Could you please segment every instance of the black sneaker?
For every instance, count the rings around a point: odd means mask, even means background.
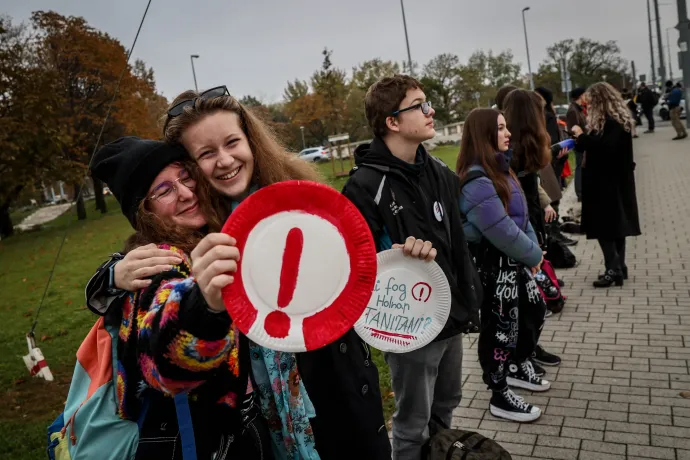
[[[527,360],[519,365],[512,363],[509,366],[509,373],[507,378],[507,382],[509,386],[517,387],[536,392],[541,392],[549,390],[551,386],[550,382],[541,378],[536,375],[533,367],[531,361]]]
[[[534,361],[534,359],[532,359],[532,365],[534,369],[535,373],[535,375],[539,377],[543,377],[546,373],[545,369],[543,368]]]
[[[532,361],[547,366],[558,366],[561,362],[561,358],[544,350],[540,345],[538,345],[532,355]],[[535,366],[535,372],[537,370]],[[540,375],[537,373],[539,377]]]
[[[558,283],[559,287],[563,288],[564,286],[565,288],[565,283],[563,279],[558,279]]]
[[[541,415],[541,409],[525,402],[521,396],[517,395],[508,387],[501,391],[494,391],[490,401],[490,413],[496,417],[518,422],[531,422],[537,420]]]

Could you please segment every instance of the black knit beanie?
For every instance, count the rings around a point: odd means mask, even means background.
[[[553,92],[548,89],[543,87],[539,87],[535,89],[535,92],[539,94],[545,101],[547,106],[551,104],[553,101]]]
[[[93,159],[92,176],[102,181],[108,186],[120,205],[123,214],[128,218],[132,226],[136,230],[136,216],[139,205],[145,198],[152,183],[158,174],[170,164],[187,158],[187,153],[181,146],[168,144],[160,141],[142,139],[135,137],[123,137],[103,147],[97,151]]]
[[[570,98],[573,102],[574,101],[580,98],[586,91],[586,89],[581,87],[579,87],[574,89],[570,92]]]

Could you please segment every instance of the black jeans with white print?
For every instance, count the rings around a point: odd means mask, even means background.
[[[506,256],[493,247],[487,244],[482,253],[481,260],[476,260],[484,292],[484,301],[481,307],[481,328],[478,343],[478,354],[483,373],[483,380],[491,390],[500,391],[506,387],[506,378],[511,363],[520,364],[529,358],[536,347],[544,322],[546,307],[544,300],[529,269],[523,265]]]

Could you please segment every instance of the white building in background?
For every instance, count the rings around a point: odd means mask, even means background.
[[[42,183],[43,191],[42,195],[45,201],[49,203],[55,203],[61,201],[73,201],[75,197],[74,191],[74,187],[72,184],[68,184],[62,181],[56,181],[48,184]],[[87,178],[84,185],[84,189],[82,193],[85,198],[93,197],[95,194],[91,178]]]

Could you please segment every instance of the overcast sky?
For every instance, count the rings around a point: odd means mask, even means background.
[[[199,88],[206,88],[226,84],[235,96],[250,94],[266,102],[280,101],[287,80],[307,79],[322,62],[321,50],[326,46],[333,51],[333,64],[349,71],[358,62],[377,57],[401,62],[406,59],[400,0],[153,0],[133,55],[153,67],[159,90],[170,99],[183,90],[194,87],[189,55],[200,54],[195,63]],[[617,40],[624,58],[635,61],[639,73],[650,74],[646,0],[404,0],[412,59],[422,64],[439,53],[455,53],[464,61],[477,49],[511,50],[527,73],[527,62],[520,9],[528,5],[527,23],[533,71],[545,57],[545,47],[560,39],[586,37],[602,41]],[[32,11],[52,9],[61,14],[82,16],[93,26],[119,39],[126,48],[130,47],[148,0],[2,0],[0,14],[8,14],[16,21],[26,21]],[[666,46],[666,29],[677,24],[676,0],[662,0],[660,7],[663,41]],[[669,30],[674,73],[678,78],[677,54],[677,30]]]

